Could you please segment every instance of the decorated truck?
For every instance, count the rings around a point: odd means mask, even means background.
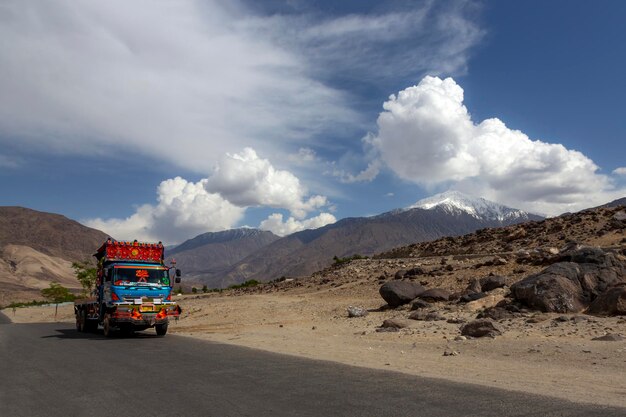
[[[164,336],[167,332],[169,319],[180,315],[181,309],[172,299],[172,281],[179,283],[181,274],[174,264],[168,267],[164,263],[164,246],[160,243],[149,243],[116,241],[109,238],[94,255],[98,259],[96,286],[91,298],[75,301],[74,309],[76,318],[76,327],[79,332],[96,331],[101,324],[105,336],[110,337],[117,332],[126,334],[154,327],[157,335]]]

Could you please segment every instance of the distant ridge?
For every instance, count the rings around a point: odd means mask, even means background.
[[[463,235],[486,227],[499,227],[534,220],[539,220],[543,217],[530,214],[482,199],[476,199],[457,193],[444,193],[415,203],[423,207],[394,210],[373,217],[347,218],[318,229],[298,232],[280,239],[253,253],[233,266],[226,273],[208,280],[210,286],[223,287],[251,279],[266,281],[285,276],[304,276],[329,266],[334,256],[343,257],[357,254],[370,256],[399,246],[436,239],[441,237]]]
[[[252,253],[279,239],[279,237],[268,231],[249,228],[241,228],[224,231],[204,233],[186,241],[166,253],[168,263],[174,257],[177,262],[177,266],[182,270],[186,277],[192,281],[196,281],[201,278],[206,281],[210,281],[216,277],[223,275],[227,269]]]

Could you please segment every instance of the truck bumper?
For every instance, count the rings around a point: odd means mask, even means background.
[[[177,306],[168,306],[170,307],[160,309],[159,311],[140,312],[138,309],[119,307],[111,313],[111,319],[117,324],[131,325],[135,327],[141,327],[145,328],[168,323],[169,317],[178,317],[180,314],[180,308]]]

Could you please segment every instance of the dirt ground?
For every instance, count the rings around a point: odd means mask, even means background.
[[[357,281],[337,286],[317,288],[297,287],[288,291],[250,294],[233,292],[178,296],[178,300],[183,309],[182,317],[170,325],[170,333],[291,355],[337,362],[362,367],[391,370],[411,374],[563,398],[573,401],[626,407],[626,341],[592,341],[591,338],[608,334],[626,334],[626,320],[618,317],[598,318],[587,316],[590,320],[560,322],[556,314],[532,314],[528,319],[513,319],[497,324],[504,334],[495,338],[457,340],[460,325],[443,321],[411,321],[411,327],[397,332],[376,332],[384,319],[396,317],[405,318],[409,315],[408,307],[393,310],[380,308],[384,303],[377,293],[375,285]],[[53,321],[54,307],[33,307],[2,311],[16,323]],[[479,304],[458,309],[442,310],[445,318],[472,319]],[[71,305],[61,305],[57,320],[73,326],[73,310]],[[370,311],[366,317],[348,318],[346,308],[350,305],[364,307]],[[499,297],[494,294],[492,303]]]

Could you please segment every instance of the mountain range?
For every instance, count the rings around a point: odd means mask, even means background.
[[[420,201],[408,208],[395,210],[372,217],[347,218],[318,229],[301,231],[273,241],[226,267],[215,273],[196,270],[192,264],[190,269],[183,262],[179,262],[180,267],[187,270],[193,281],[212,287],[220,288],[250,280],[266,281],[286,276],[304,276],[326,267],[332,263],[335,256],[342,258],[356,254],[368,256],[403,245],[435,239],[444,236],[462,235],[482,228],[503,226],[533,220],[541,220],[541,217],[479,198],[473,198],[457,192],[447,192]],[[211,245],[201,246],[194,245],[194,256],[201,256],[207,262],[218,257]],[[176,248],[179,257],[185,253],[186,242]]]
[[[176,259],[178,267],[183,270],[185,286],[206,285],[211,288],[220,288],[250,280],[267,281],[282,277],[307,276],[332,264],[334,257],[344,258],[355,254],[370,256],[402,246],[437,239],[442,237],[464,235],[481,229],[504,226],[542,219],[541,217],[480,198],[474,198],[455,192],[448,192],[421,200],[408,207],[369,217],[347,218],[318,229],[301,231],[284,237],[278,237],[270,232],[247,228],[202,234],[166,251],[167,260]],[[71,262],[89,259],[94,251],[107,237],[105,233],[84,226],[60,215],[40,212],[20,207],[0,207],[0,305],[11,299],[32,299],[53,279],[71,288],[80,288],[71,271]],[[623,199],[613,203],[619,204]]]

